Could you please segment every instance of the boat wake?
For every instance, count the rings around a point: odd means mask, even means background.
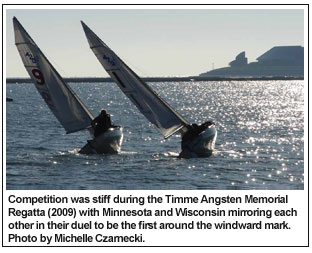
[[[173,152],[169,151],[165,153],[156,153],[151,156],[154,158],[178,158],[179,154],[178,152]]]
[[[80,156],[84,157],[89,155],[86,154],[83,154],[79,153],[80,149],[78,148],[74,148],[76,149],[60,152],[58,153],[61,155],[70,155],[68,154]],[[123,155],[129,155],[138,154],[139,152],[123,150],[118,153],[118,154]],[[109,156],[113,154],[111,154],[97,154],[100,156]]]
[[[122,152],[121,150],[119,154],[124,155],[129,155],[138,154],[139,152],[134,151],[130,151],[122,150]]]

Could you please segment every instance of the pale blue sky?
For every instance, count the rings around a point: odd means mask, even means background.
[[[108,76],[90,49],[79,20],[82,20],[140,76],[184,76],[197,75],[212,69],[213,62],[215,68],[225,67],[238,53],[245,51],[249,62],[255,61],[257,57],[274,46],[299,45],[304,46],[304,11],[296,9],[277,9],[273,10],[257,9],[236,10],[232,9],[225,10],[215,9],[181,10],[109,10],[105,9],[89,10],[73,10],[40,9],[34,10],[11,9],[6,11],[6,48],[7,60],[6,69],[7,77],[28,77],[14,43],[14,37],[12,20],[13,16],[17,18],[60,74],[64,77],[104,77]]]

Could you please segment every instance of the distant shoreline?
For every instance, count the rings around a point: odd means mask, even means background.
[[[242,78],[236,77],[200,77],[196,76],[194,77],[190,76],[192,77],[146,77],[141,79],[147,82],[168,82],[173,81],[171,82],[178,81],[244,81],[273,80],[304,80],[304,77],[240,77]],[[89,77],[85,77],[79,78],[64,78],[65,82],[82,83],[110,82],[114,81],[110,78],[106,77],[108,78],[94,77],[96,78]],[[29,78],[7,78],[5,83],[32,83],[31,79]]]

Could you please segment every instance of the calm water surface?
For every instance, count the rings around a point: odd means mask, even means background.
[[[200,123],[211,119],[215,121],[218,131],[216,149],[212,157],[197,159],[177,159],[180,148],[180,136],[173,136],[165,141],[157,131],[122,93],[114,83],[76,83],[71,86],[93,114],[98,115],[100,108],[105,108],[112,116],[113,123],[124,127],[124,141],[121,155],[81,155],[77,153],[89,137],[87,131],[66,135],[65,131],[44,103],[33,84],[7,84],[7,96],[15,100],[6,104],[6,179],[7,189],[160,189],[280,189],[304,189],[304,105],[303,96],[304,86],[303,81],[237,81],[223,82],[178,82],[150,83],[154,90],[191,123],[195,122]]]

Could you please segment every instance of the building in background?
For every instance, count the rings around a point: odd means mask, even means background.
[[[237,67],[246,66],[248,61],[246,57],[245,56],[245,51],[242,52],[236,56],[235,60],[229,63],[230,66],[233,67]]]
[[[257,62],[252,62],[248,64],[248,60],[245,56],[245,52],[242,52],[236,56],[235,60],[231,61],[229,64],[230,67],[215,69],[211,71],[204,73],[200,74],[201,77],[298,77],[302,78],[304,75],[304,48],[300,46],[277,46],[269,50],[257,58]]]

